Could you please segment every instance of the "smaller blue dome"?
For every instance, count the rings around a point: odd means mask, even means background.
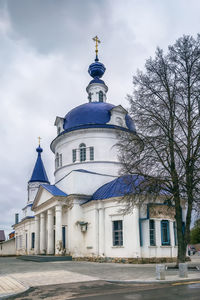
[[[105,72],[106,69],[104,65],[101,63],[97,61],[94,62],[96,63],[92,63],[89,67],[88,69],[88,73],[89,73],[91,77],[96,78],[94,77],[101,78]]]
[[[40,146],[40,144],[36,149],[36,150],[38,153],[42,153],[43,151],[43,150]]]

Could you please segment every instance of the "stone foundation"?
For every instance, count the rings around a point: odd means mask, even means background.
[[[73,260],[76,261],[86,261],[90,262],[109,263],[115,263],[134,264],[148,264],[153,263],[151,264],[158,263],[170,263],[177,262],[177,258],[172,258],[164,257],[158,258],[154,257],[150,258],[125,258],[107,257],[73,257]]]

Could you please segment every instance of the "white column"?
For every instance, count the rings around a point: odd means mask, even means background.
[[[45,254],[46,247],[45,246],[45,217],[44,213],[41,213],[40,216],[40,254]]]
[[[105,255],[104,251],[105,253],[105,244],[104,246],[105,241],[104,234],[105,234],[104,225],[105,227],[104,220],[104,210],[105,209],[101,208],[99,210],[99,255],[103,256]]]
[[[36,255],[39,254],[40,250],[40,217],[41,216],[37,215],[35,217],[35,253]]]
[[[49,209],[47,213],[47,228],[48,232],[47,241],[47,253],[50,254],[54,254],[54,232],[53,234],[54,217],[52,209]]]
[[[99,255],[99,211],[96,203],[95,208],[95,223],[93,235],[93,239],[95,242],[95,254],[98,255]]]
[[[55,209],[56,224],[55,229],[55,254],[57,255],[61,254],[62,248],[62,207],[61,205],[57,205]]]
[[[132,224],[134,231],[134,237],[133,253],[133,257],[139,257],[141,256],[140,247],[140,240],[139,223],[139,210],[138,206],[134,206],[132,214],[133,220],[133,224]],[[124,234],[124,229],[127,230],[125,229],[127,228],[123,228],[123,232]],[[123,226],[124,227],[124,223]]]

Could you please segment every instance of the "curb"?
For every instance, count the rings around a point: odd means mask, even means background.
[[[188,279],[184,279],[180,280],[182,279],[172,280],[144,280],[146,281],[138,280],[107,280],[105,279],[104,281],[112,283],[131,284],[129,283],[141,283],[146,284],[153,283],[157,283],[161,284],[170,283],[174,284],[175,283],[182,283],[189,282],[187,283],[199,282],[200,284],[200,278],[192,278],[190,279],[186,278]]]
[[[13,297],[21,294],[28,291],[30,288],[31,290],[31,287],[27,287],[25,290],[15,293],[4,294],[0,295],[0,299],[10,299],[10,297]]]

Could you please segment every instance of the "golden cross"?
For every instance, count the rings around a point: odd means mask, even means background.
[[[39,145],[40,146],[41,137],[38,137]]]
[[[98,56],[98,43],[102,42],[99,40],[98,36],[96,36],[92,39],[96,42],[96,48],[95,53],[96,51],[96,56]]]

